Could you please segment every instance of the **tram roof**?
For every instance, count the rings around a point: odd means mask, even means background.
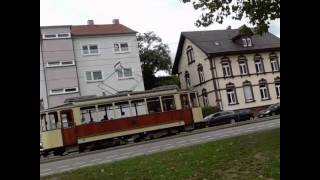
[[[140,91],[128,92],[121,92],[117,94],[105,96],[98,96],[94,95],[90,96],[84,96],[66,99],[64,104],[40,111],[41,113],[48,112],[56,110],[71,108],[76,106],[80,106],[96,104],[102,103],[107,102],[105,103],[115,102],[119,102],[129,100],[131,99],[134,100],[151,97],[165,95],[173,94],[177,93],[194,92],[193,90],[181,90],[176,86],[161,86],[163,87],[158,87],[151,90]]]

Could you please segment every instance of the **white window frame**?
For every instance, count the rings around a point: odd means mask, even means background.
[[[243,47],[247,47],[248,46],[246,38],[242,38]]]
[[[193,47],[192,46],[188,46],[186,52],[187,57],[188,61],[188,64],[192,64],[191,63],[195,62],[194,52],[193,51]]]
[[[86,83],[87,82],[98,82],[103,81],[104,77],[103,76],[103,71],[101,70],[94,70],[90,71],[85,71],[84,75],[85,74]],[[93,72],[94,73],[95,72],[100,72],[101,74],[102,79],[98,79],[94,80]],[[92,80],[88,80],[87,77],[87,73],[90,73],[91,79]]]
[[[126,53],[130,52],[129,43],[127,42],[116,42],[114,43],[113,44],[113,52],[117,54],[120,53]],[[121,45],[122,44],[127,44],[128,48],[128,50],[124,51],[122,50]],[[119,47],[119,51],[115,51],[115,46],[114,48],[115,44],[117,44]]]
[[[72,61],[52,61],[52,62],[56,62],[60,63],[55,65],[49,64],[50,62],[48,62],[46,63],[46,67],[50,68],[53,67],[61,67],[70,66],[74,66],[75,65],[75,61],[74,60]],[[66,62],[73,62],[70,64],[62,64]]]
[[[208,96],[207,92],[206,91],[206,96],[203,96],[203,102],[205,107],[207,107],[209,105]]]
[[[253,102],[254,100],[253,91],[252,90],[252,86],[250,85],[244,85],[243,88],[245,102]],[[245,88],[249,88],[249,91],[251,95],[251,99],[247,97],[245,92]]]
[[[268,84],[261,84],[260,86],[259,84],[259,89],[261,98],[262,100],[266,100],[270,99],[268,90],[267,85]]]
[[[232,76],[231,69],[231,64],[229,63],[223,63],[222,66],[223,75],[225,77],[231,77]],[[227,71],[228,68],[229,71]],[[225,71],[223,71],[224,70],[225,68]]]
[[[248,37],[249,38],[246,38],[247,43],[247,47],[252,47],[252,39]]]
[[[199,71],[200,78],[200,82],[204,82],[205,80],[204,73],[203,69],[202,71]]]
[[[97,44],[85,44],[81,45],[81,50],[82,56],[91,56],[100,55],[99,45]],[[97,46],[97,51],[99,52],[95,53],[92,53],[90,49],[90,46]],[[84,52],[83,48],[85,45],[88,49],[88,53],[86,55]]]
[[[198,67],[199,77],[200,83],[204,82],[205,80],[204,70],[202,64],[201,67]]]
[[[247,75],[248,74],[248,70],[247,65],[245,61],[241,61],[240,63],[239,61],[240,73],[242,75]]]
[[[127,67],[129,68],[121,68],[116,70],[117,75],[119,80],[128,79],[133,79],[134,77],[134,69],[131,67]],[[132,76],[125,76],[124,71],[124,69],[131,69]],[[122,73],[122,77],[119,77],[118,71],[121,71]]]
[[[191,87],[191,85],[190,74],[187,74],[190,76],[187,76],[189,77],[185,76],[186,84],[187,88]]]
[[[71,38],[71,33],[58,33],[57,36],[57,38]],[[66,37],[59,37],[59,35],[69,35]]]
[[[261,58],[260,60],[255,60],[255,68],[257,73],[263,73],[264,71],[263,66]]]
[[[270,61],[272,70],[273,72],[278,71],[279,71],[279,67],[278,63],[276,59],[271,59]]]
[[[60,33],[56,34],[42,34],[43,39],[60,39],[71,38],[71,33]],[[59,37],[59,35],[64,35],[65,34],[69,35],[66,37]],[[54,37],[45,37],[48,35],[54,35]]]
[[[277,98],[280,98],[280,83],[277,83],[276,82],[275,87]]]
[[[227,100],[229,105],[232,105],[237,104],[237,101],[235,88],[231,88],[226,90],[227,94]],[[231,101],[230,103],[229,101],[229,96]],[[231,89],[232,89],[232,91],[227,91]]]
[[[51,89],[49,93],[51,95],[57,95],[64,94],[77,93],[78,91],[78,87],[69,87],[67,88],[61,88],[55,89]],[[70,92],[66,92],[66,89],[72,89],[75,88],[75,91]],[[61,92],[56,92],[58,93],[51,92],[54,90],[59,90],[57,89],[61,89]]]

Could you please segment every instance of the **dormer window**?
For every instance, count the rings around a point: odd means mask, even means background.
[[[242,37],[243,47],[247,47],[248,46],[247,41],[244,37],[243,39]]]
[[[251,38],[248,37],[247,40],[247,46],[250,47],[252,46],[252,43]]]
[[[251,47],[252,45],[252,41],[250,37],[246,37],[248,38],[242,38],[243,47]]]

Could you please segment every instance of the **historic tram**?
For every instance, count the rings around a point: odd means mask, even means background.
[[[178,90],[177,88],[169,88],[165,89],[150,90],[141,92],[120,93],[116,95],[108,96],[100,96],[80,97],[67,100],[64,105],[45,110],[40,112],[40,142],[41,154],[44,156],[51,154],[57,155],[73,151],[82,151],[102,146],[111,146],[155,138],[170,134],[177,133],[181,131],[190,130],[203,125],[203,118],[197,95],[195,91]]]

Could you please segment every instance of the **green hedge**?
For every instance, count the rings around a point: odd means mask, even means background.
[[[212,107],[211,106],[207,107],[203,107],[202,110],[203,117],[205,117],[213,113],[220,111],[220,109],[216,106]]]

